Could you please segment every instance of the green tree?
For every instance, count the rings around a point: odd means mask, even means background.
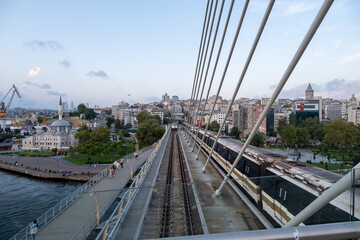
[[[96,118],[97,115],[93,109],[87,108],[84,113],[87,120],[88,119],[92,119]]]
[[[237,127],[233,127],[230,132],[229,134],[230,136],[234,136],[235,138],[239,139],[239,132]]]
[[[322,137],[322,128],[323,126],[321,122],[320,124],[318,117],[313,117],[315,118],[308,118],[298,123],[298,126],[301,127],[305,128],[308,130],[309,136],[311,139],[315,139],[320,140]]]
[[[296,127],[296,134],[297,138],[296,143],[301,146],[308,144],[309,140],[309,134],[306,128],[302,128],[298,127],[297,129]]]
[[[81,128],[83,129],[79,129],[77,133],[75,134],[75,138],[78,139],[78,143],[80,146],[89,144],[90,142],[91,144],[91,132],[86,128]]]
[[[42,124],[44,118],[40,116],[37,117],[37,122],[40,124]]]
[[[220,127],[220,124],[216,121],[215,120],[211,122],[209,127],[211,128],[209,129],[215,132],[218,132]]]
[[[339,119],[329,123],[324,126],[324,137],[323,141],[328,144],[333,148],[342,149],[344,145],[349,145],[356,144],[358,140],[360,132],[358,128],[352,123],[348,123],[343,120]]]
[[[119,119],[115,119],[114,126],[115,124],[115,128],[117,131],[120,130],[121,121]]]
[[[121,136],[125,138],[127,137],[131,137],[130,136],[129,132],[124,129],[121,129],[120,132]]]
[[[108,109],[106,110],[105,111],[106,116],[107,115],[111,115],[112,113],[112,109]]]
[[[86,108],[87,109],[85,105],[83,104],[79,104],[77,108],[78,113],[80,114],[85,113]]]
[[[261,132],[256,132],[256,133],[251,141],[251,143],[250,144],[254,146],[259,147],[263,146],[265,139],[265,134]]]
[[[139,145],[140,147],[144,147],[152,144],[156,141],[158,141],[163,135],[165,131],[161,126],[155,123],[151,123],[145,122],[138,125],[138,128],[136,132],[136,138],[138,139]]]
[[[287,118],[285,117],[281,119],[278,122],[278,126],[277,130],[276,130],[279,135],[283,138],[284,138],[283,134],[284,130],[289,124],[287,122]]]
[[[283,131],[283,135],[282,137],[287,144],[291,146],[295,145],[297,142],[297,131],[296,127],[292,125],[288,125]]]
[[[106,120],[106,124],[107,128],[110,128],[111,126],[115,121],[116,120],[112,117],[107,117]]]
[[[136,116],[136,118],[139,124],[143,123],[147,120],[149,116],[148,112],[144,110],[144,111],[139,112]]]
[[[126,123],[128,124],[125,124],[124,128],[127,129],[128,129],[132,128],[132,124],[130,123]]]
[[[289,116],[289,123],[294,126],[298,125],[297,124],[297,120],[295,112],[292,112]]]
[[[105,128],[101,126],[100,127],[93,131],[91,135],[91,138],[93,143],[97,143],[102,142],[100,143],[105,143],[109,141],[110,134],[110,130]]]

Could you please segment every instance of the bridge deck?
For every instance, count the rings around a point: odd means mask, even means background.
[[[96,206],[94,196],[91,196],[88,192],[80,198],[76,202],[39,232],[35,238],[40,240],[71,239],[83,226],[88,219],[92,216],[96,210]],[[130,179],[130,160],[134,171],[149,157],[153,149],[149,149],[140,154],[138,159],[132,158],[124,163],[124,167],[116,170],[116,173],[112,179],[108,178],[102,180],[93,187],[89,192],[96,192],[95,196],[98,202],[99,206],[106,204],[110,205],[112,202],[107,203],[109,198],[116,198],[117,195]],[[104,212],[105,211],[100,211],[100,217]]]
[[[246,205],[229,185],[224,186],[223,196],[218,198],[214,196],[214,192],[221,182],[223,178],[215,168],[209,163],[206,174],[201,171],[206,159],[204,155],[200,153],[199,160],[195,160],[195,154],[185,141],[183,132],[179,130],[181,139],[193,178],[195,183],[206,224],[210,234],[214,233],[235,232],[253,230],[264,228],[256,216]],[[152,231],[149,229],[142,229],[142,227],[149,203],[149,199],[155,189],[153,184],[157,174],[158,164],[161,164],[161,158],[162,154],[158,154],[157,158],[153,164],[134,201],[122,224],[118,230],[116,235],[112,239],[142,239],[142,231]]]

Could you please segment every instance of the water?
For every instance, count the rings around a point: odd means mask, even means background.
[[[11,237],[23,228],[28,225],[31,220],[35,219],[79,187],[82,183],[72,182],[59,182],[40,180],[20,175],[15,175],[11,173],[0,171],[0,239],[8,239]]]

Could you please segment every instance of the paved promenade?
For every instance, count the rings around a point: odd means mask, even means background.
[[[9,171],[17,172],[17,173],[29,175],[34,177],[50,179],[63,179],[68,180],[87,181],[93,176],[97,174],[107,167],[103,165],[82,166],[78,166],[68,163],[62,159],[42,157],[26,157],[6,156],[0,155],[0,168]]]
[[[116,172],[113,178],[107,178],[102,180],[98,183],[88,192],[92,193],[86,193],[81,197],[76,202],[39,232],[36,237],[37,240],[59,240],[61,239],[66,240],[71,239],[80,229],[80,235],[88,233],[88,229],[81,230],[83,226],[88,225],[90,219],[94,218],[94,214],[96,217],[96,208],[95,197],[100,207],[100,218],[126,184],[130,178],[130,166],[131,164],[134,172],[150,155],[153,149],[148,149],[140,154],[138,159],[133,158],[129,159],[124,163],[124,167],[116,170]],[[83,239],[86,237],[80,237]]]

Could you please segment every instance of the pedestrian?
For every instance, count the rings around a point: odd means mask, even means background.
[[[109,176],[110,171],[109,170],[109,166],[106,170],[106,178],[110,177]]]
[[[31,235],[33,240],[35,240],[35,235],[36,235],[38,231],[38,227],[37,220],[33,220],[29,225],[30,231],[30,235]]]
[[[111,180],[112,177],[114,172],[114,170],[112,166],[109,171],[110,171],[110,176],[109,174]]]
[[[116,162],[116,168],[119,169],[120,168],[120,164],[118,159]]]
[[[124,161],[123,157],[120,161],[120,165],[122,169],[123,167]]]

